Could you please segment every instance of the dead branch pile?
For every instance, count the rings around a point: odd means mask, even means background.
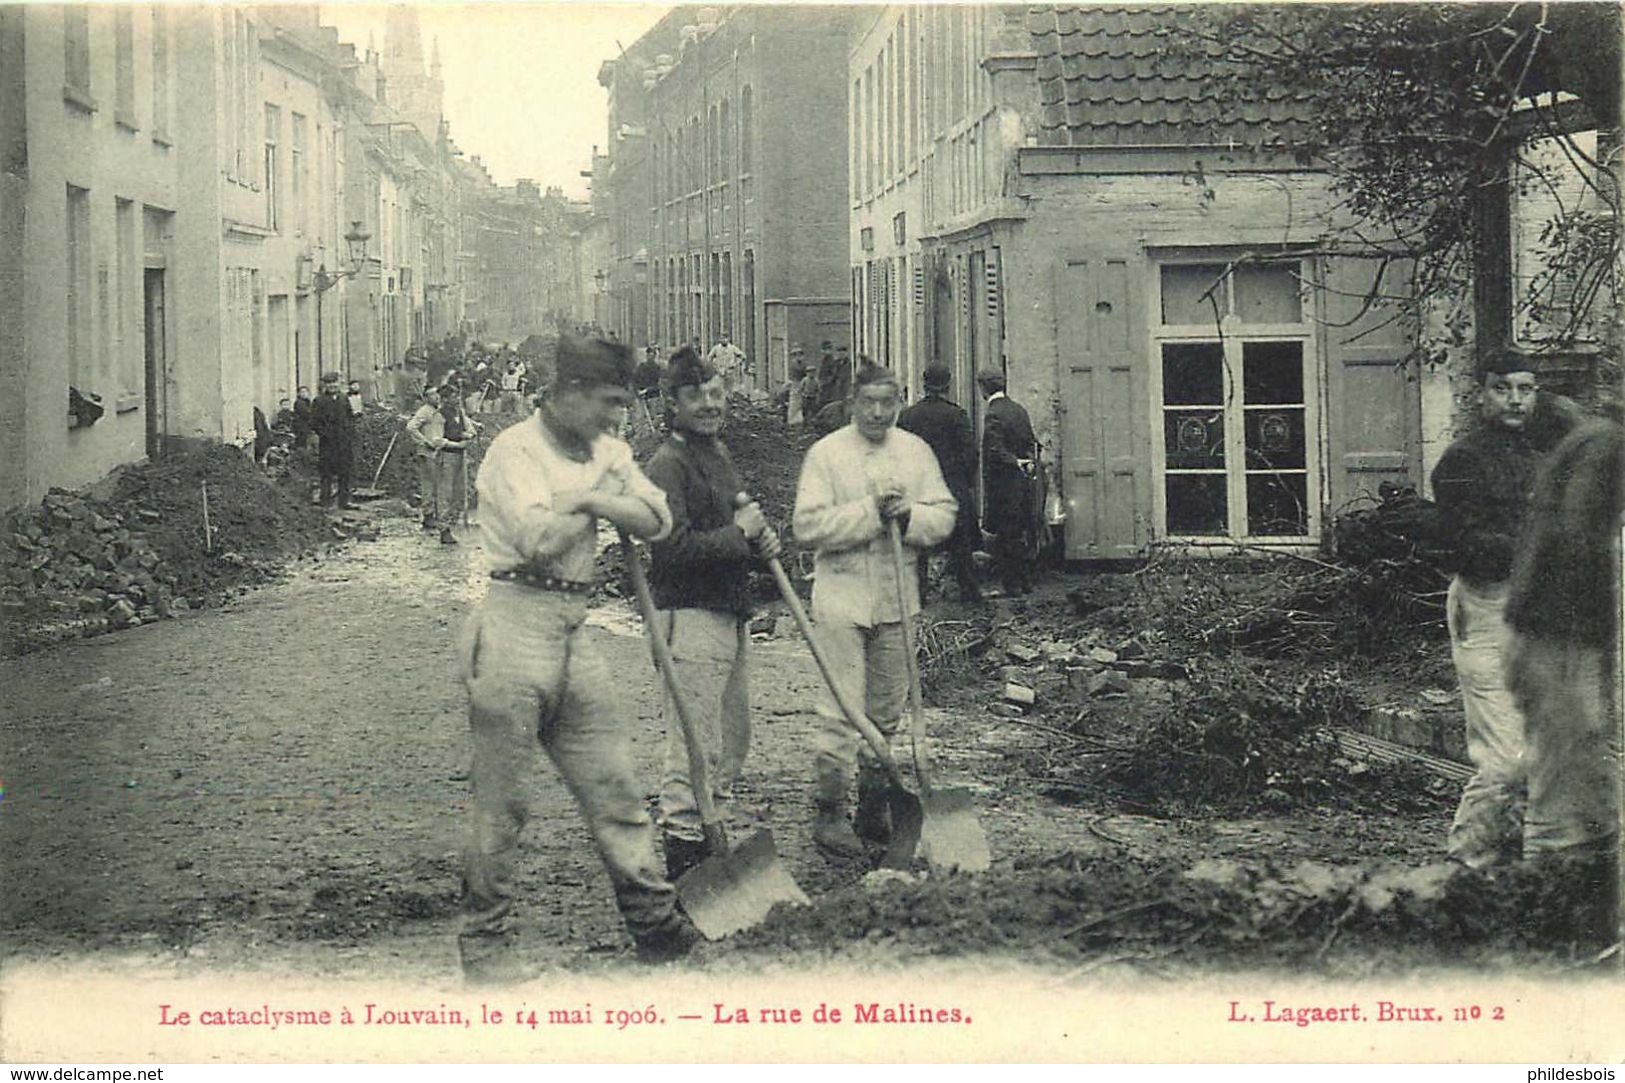
[[[1199,648],[1240,651],[1266,658],[1305,657],[1352,650],[1369,655],[1408,641],[1411,633],[1442,627],[1447,577],[1443,571],[1434,506],[1418,498],[1414,490],[1385,484],[1379,502],[1337,517],[1332,530],[1334,555],[1290,555],[1267,589],[1233,582],[1235,568],[1229,564],[1184,562],[1176,571],[1167,556],[1155,557],[1142,574],[1142,582],[1164,596],[1157,600],[1166,628]]]

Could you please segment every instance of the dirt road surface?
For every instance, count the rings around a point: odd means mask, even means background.
[[[286,579],[213,610],[0,663],[0,747],[5,959],[70,961],[109,954],[161,963],[180,974],[276,967],[318,977],[386,971],[401,980],[453,983],[461,842],[470,786],[451,777],[466,755],[463,691],[455,676],[452,647],[459,623],[486,580],[475,529],[455,548],[439,546],[407,520],[383,518],[381,539],[300,563]],[[1157,820],[1084,804],[1063,807],[1036,793],[1013,764],[1031,733],[973,710],[932,715],[941,780],[971,786],[996,855],[995,873],[1055,858],[1178,867],[1203,859],[1268,855],[1276,861],[1394,859],[1419,865],[1442,858],[1445,813],[1310,812],[1263,820]],[[811,847],[808,785],[816,672],[800,640],[793,636],[757,642],[752,696],[757,733],[746,784],[736,800],[746,819],[772,824],[788,869],[815,900],[854,893],[865,869],[831,865]],[[561,785],[538,756],[534,820],[520,868],[526,957],[540,967],[587,972],[632,966],[631,946],[613,909],[608,882]],[[611,602],[596,612],[589,631],[622,677],[615,690],[637,738],[641,776],[653,792],[663,741],[650,656],[626,602]],[[822,943],[805,923],[782,936],[704,946],[687,965],[720,970],[864,951],[864,945]],[[868,931],[876,963],[954,950],[925,931]]]

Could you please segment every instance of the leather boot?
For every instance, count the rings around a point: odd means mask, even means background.
[[[855,858],[863,855],[864,847],[856,834],[848,817],[845,802],[836,803],[819,800],[817,804],[817,811],[813,833],[815,843],[829,855],[841,858]]]
[[[663,832],[663,847],[665,856],[667,879],[674,883],[687,871],[701,862],[707,855],[706,847],[703,840],[693,840]]]
[[[857,776],[857,786],[858,794],[853,826],[855,834],[862,840],[882,844],[889,842],[891,834],[887,788],[889,779],[883,768],[876,765],[860,764]]]
[[[682,911],[674,911],[669,919],[656,929],[634,936],[637,960],[649,964],[667,963],[686,956],[694,946],[705,938]]]
[[[818,768],[815,796],[816,815],[813,833],[814,842],[829,855],[844,858],[858,857],[864,853],[862,844],[854,832],[848,816],[847,780],[844,769],[822,762]]]

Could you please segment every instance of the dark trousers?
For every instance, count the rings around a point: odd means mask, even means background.
[[[1032,590],[1036,563],[1030,532],[1023,526],[992,535],[991,554],[1001,582],[1007,594],[1026,594]]]
[[[958,586],[961,601],[980,601],[980,590],[976,576],[973,557],[974,543],[956,536],[950,539],[940,550],[946,557],[946,569]],[[918,586],[922,605],[928,595],[929,555],[924,555],[917,563]]]
[[[320,493],[319,499],[322,506],[331,506],[334,501],[334,488],[336,482],[338,506],[347,508],[351,506],[351,468],[348,462],[335,463],[323,460],[319,464]]]

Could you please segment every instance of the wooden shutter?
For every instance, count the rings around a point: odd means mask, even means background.
[[[1058,266],[1056,288],[1058,356],[1061,367],[1064,491],[1067,508],[1066,554],[1069,559],[1126,559],[1140,555],[1149,535],[1150,501],[1145,390],[1143,311],[1138,274],[1144,263],[1137,255],[1091,256],[1063,260]]]
[[[1331,518],[1358,502],[1376,499],[1381,482],[1420,485],[1421,412],[1418,368],[1414,360],[1406,361],[1415,341],[1411,321],[1395,319],[1394,305],[1375,306],[1361,314],[1381,261],[1333,257],[1325,259],[1325,289],[1319,290],[1325,379],[1324,416],[1327,420],[1327,440],[1324,529],[1330,528]],[[1397,296],[1410,289],[1410,269],[1394,263],[1383,274],[1380,293]]]

